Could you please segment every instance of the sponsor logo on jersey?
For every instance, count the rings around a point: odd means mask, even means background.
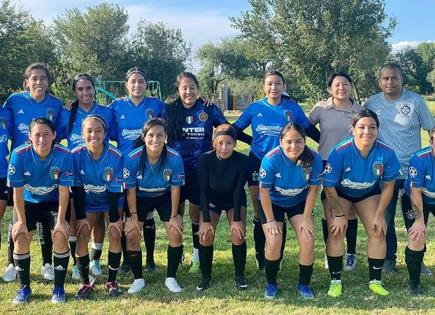
[[[51,179],[56,180],[58,180],[60,176],[60,169],[57,167],[51,167],[50,170],[50,175]]]
[[[380,161],[375,161],[373,165],[373,174],[377,176],[381,176],[383,174],[384,168],[383,163]]]
[[[149,120],[153,118],[154,118],[154,113],[152,109],[147,109],[146,112],[147,119]]]
[[[83,187],[86,193],[91,193],[89,192],[96,193],[102,193],[106,191],[106,185],[99,186],[88,184],[84,184]]]
[[[255,129],[257,133],[272,136],[279,136],[282,128],[281,126],[268,126],[260,124]]]
[[[207,121],[208,117],[208,114],[207,113],[203,111],[203,112],[200,113],[198,117],[201,122],[203,122]]]
[[[172,173],[172,170],[170,169],[164,169],[162,175],[163,173],[163,177],[165,181],[170,181]]]
[[[26,134],[27,136],[29,127],[27,124],[21,123],[18,125],[18,129],[22,134]]]
[[[307,184],[306,186],[305,186],[301,188],[291,188],[287,189],[276,186],[275,185],[275,190],[279,193],[284,196],[295,196],[299,194],[305,190],[308,186]]]
[[[104,169],[103,176],[103,181],[108,182],[110,182],[112,180],[113,176],[113,169],[109,167],[107,167]]]
[[[11,176],[15,174],[16,170],[14,166],[15,165],[10,164],[8,169],[8,173],[10,177]]]
[[[39,187],[35,187],[25,183],[24,188],[32,194],[39,195],[44,196],[42,195],[47,195],[53,191],[57,189],[58,185],[56,184],[52,186],[48,187],[44,186]]]
[[[185,119],[187,124],[192,124],[193,122],[193,116],[186,116],[186,118]]]
[[[287,121],[290,122],[292,121],[292,111],[286,110],[285,112],[284,110],[284,115]]]
[[[52,121],[54,121],[55,117],[55,112],[53,108],[48,108],[47,111],[47,117],[45,117]]]
[[[141,133],[141,129],[122,129],[121,136],[127,140],[135,140],[139,137]]]
[[[367,189],[372,187],[373,186],[377,183],[377,180],[370,182],[354,182],[349,179],[344,179],[341,181],[341,185],[350,189],[361,190]]]
[[[409,106],[407,105],[403,105],[400,110],[403,115],[407,116],[410,112],[411,110]]]
[[[412,179],[413,178],[418,175],[416,168],[414,167],[410,167],[409,170],[409,175]]]
[[[82,141],[82,138],[80,134],[76,134],[74,133],[70,135],[70,139],[72,143],[73,141],[73,143]]]
[[[128,169],[127,168],[123,168],[123,178],[128,178],[130,175],[130,173]]]
[[[20,111],[19,109],[17,113],[20,114],[24,114],[24,113],[23,109],[20,109]]]

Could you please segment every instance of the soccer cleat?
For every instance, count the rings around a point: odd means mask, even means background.
[[[28,300],[32,293],[32,291],[30,287],[26,285],[24,285],[17,293],[17,294],[13,301],[13,304],[22,304],[28,302]]]
[[[203,278],[198,286],[196,287],[197,291],[202,291],[206,290],[210,287],[211,283],[211,279],[205,278]]]
[[[431,270],[431,269],[428,268],[424,263],[425,262],[422,262],[421,267],[421,275],[432,276],[433,274]]]
[[[79,290],[77,292],[74,297],[77,300],[85,300],[89,299],[93,290],[93,288],[92,284],[80,284]]]
[[[118,273],[121,274],[126,274],[130,271],[130,267],[128,263],[124,260],[121,265]]]
[[[13,264],[11,262],[6,268],[3,276],[3,280],[6,282],[11,282],[16,280],[17,274],[16,270]]]
[[[51,300],[51,302],[55,304],[59,303],[63,303],[66,301],[66,297],[65,293],[64,288],[60,287],[55,287],[53,290],[53,294]]]
[[[182,292],[182,288],[179,285],[176,279],[177,278],[171,277],[167,277],[165,280],[165,285],[168,289],[170,292],[177,293]]]
[[[341,280],[331,280],[329,289],[327,293],[328,296],[336,298],[336,297],[340,297],[342,294],[342,285]]]
[[[80,280],[80,274],[78,269],[76,265],[73,265],[72,270],[72,279],[75,280]]]
[[[390,292],[386,290],[383,286],[382,282],[378,280],[371,280],[369,286],[370,290],[374,293],[381,296],[386,296],[390,294]]]
[[[102,270],[100,262],[100,260],[92,260],[89,267],[90,268],[90,272],[95,276],[99,276],[103,273]]]
[[[135,294],[140,292],[144,289],[146,285],[144,279],[142,278],[138,279],[135,279],[134,281],[128,290],[128,293],[131,294]]]
[[[122,295],[123,292],[119,287],[116,281],[109,281],[107,282],[106,283],[106,288],[109,295],[109,296],[114,297],[116,297]]]
[[[248,288],[247,281],[246,283],[246,278],[243,276],[238,276],[235,278],[236,288],[239,290],[247,290]]]
[[[386,259],[385,258],[384,264],[382,268],[382,273],[384,274],[388,274],[397,272],[396,267],[396,262],[394,260]]]
[[[299,284],[297,287],[298,292],[301,298],[306,299],[314,299],[315,297],[315,295],[313,289],[308,285]]]
[[[343,267],[344,271],[352,271],[355,269],[356,265],[356,255],[354,254],[350,254],[346,253],[345,259],[345,263]]]
[[[151,273],[157,272],[157,267],[154,262],[150,263],[147,263],[145,267],[145,271],[146,270]]]
[[[41,267],[41,273],[44,279],[49,281],[53,281],[54,279],[54,270],[52,265],[48,263],[45,264],[45,265]]]
[[[422,294],[422,291],[420,283],[416,283],[412,281],[410,281],[409,284],[409,293],[414,296],[418,296]]]
[[[264,292],[264,297],[271,300],[276,298],[278,290],[278,286],[275,284],[267,284],[265,289]]]
[[[192,261],[191,264],[190,268],[188,272],[191,273],[198,273],[200,270],[200,265],[199,261]]]

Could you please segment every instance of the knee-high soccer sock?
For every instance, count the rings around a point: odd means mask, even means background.
[[[75,254],[77,241],[77,237],[75,236],[70,236],[69,239],[69,244],[70,248],[71,256],[73,260],[73,264],[76,265],[76,258]]]
[[[347,254],[355,254],[356,252],[357,231],[358,223],[358,219],[353,219],[348,221],[348,227],[346,232],[347,248]]]
[[[17,254],[13,254],[14,263],[16,267],[18,280],[21,286],[29,286],[30,284],[30,253],[22,254]]]
[[[280,260],[284,259],[283,258],[285,248],[287,232],[287,227],[286,220],[283,221],[282,236],[282,242],[280,251],[281,257],[280,255]]]
[[[126,244],[126,237],[124,232],[123,230],[121,237],[122,257],[123,255],[123,264],[125,264],[129,265],[128,259],[129,257]]]
[[[183,246],[173,247],[169,245],[168,244],[167,255],[167,260],[168,258],[167,266],[167,277],[175,278],[178,268],[181,257],[183,253]]]
[[[406,262],[409,275],[409,280],[412,284],[416,285],[420,284],[421,265],[423,261],[424,255],[424,249],[420,251],[416,251],[412,250],[407,247],[406,246],[405,253],[405,262]]]
[[[268,284],[276,285],[277,283],[277,281],[276,281],[278,269],[279,269],[280,259],[274,260],[275,261],[268,260],[266,257],[265,262],[265,269],[266,279]]]
[[[42,257],[43,261],[43,265],[47,264],[47,263],[51,265],[53,260],[52,258],[53,254],[53,245],[50,226],[46,225],[47,224],[38,223],[38,228],[40,241]]]
[[[211,279],[212,267],[213,255],[213,251],[214,249],[213,245],[209,246],[204,246],[200,244],[199,245],[199,256],[200,266],[203,280],[204,279]]]
[[[309,285],[310,283],[313,271],[313,264],[309,265],[305,265],[299,264],[299,284],[305,285]]]
[[[192,232],[193,248],[192,261],[198,262],[199,260],[199,255],[198,251],[199,247],[199,238],[198,234],[199,228],[199,224],[195,223],[193,223],[191,224]]]
[[[127,251],[129,259],[129,264],[134,277],[134,279],[141,279],[143,278],[142,269],[142,253],[139,249],[139,251]]]
[[[369,269],[369,279],[370,281],[374,280],[378,280],[380,281],[382,277],[382,269],[384,262],[385,259],[376,259],[368,257]]]
[[[54,252],[53,256],[54,270],[54,286],[57,287],[61,287],[63,288],[65,282],[65,278],[68,266],[69,259],[70,255],[70,251],[68,250],[67,252],[63,253],[58,253]]]
[[[343,256],[337,256],[335,257],[331,256],[327,256],[329,268],[330,276],[331,276],[331,280],[341,280],[341,276],[343,265]]]
[[[247,249],[246,242],[241,243],[243,244],[237,245],[232,244],[232,253],[234,262],[235,274],[236,277],[244,276],[245,272]]]
[[[89,255],[87,255],[80,257],[76,257],[76,265],[80,275],[80,279],[81,283],[85,284],[89,284],[89,266],[90,260]]]
[[[254,217],[253,221],[254,227],[253,231],[254,237],[254,242],[256,254],[256,258],[259,263],[259,267],[262,268],[262,264],[264,263],[265,238],[264,231],[263,231],[260,219]]]
[[[100,260],[102,254],[103,244],[104,243],[98,243],[92,242],[91,247],[90,258],[91,262],[93,260]]]
[[[108,282],[116,281],[117,274],[119,270],[120,267],[121,253],[114,253],[110,251],[108,253],[108,274],[109,272],[108,278]]]
[[[155,222],[154,218],[149,219],[145,220],[143,228],[143,235],[146,251],[146,264],[149,265],[155,265],[154,258],[154,253],[156,237],[156,233]]]
[[[7,264],[14,264],[14,259],[13,255],[14,249],[14,243],[12,237],[12,228],[13,224],[11,222],[8,227],[8,248],[7,252],[8,256]]]
[[[328,238],[328,233],[329,235],[327,220],[322,218],[322,226],[323,238],[325,245],[326,243],[326,242]]]

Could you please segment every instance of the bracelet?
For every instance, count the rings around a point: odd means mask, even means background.
[[[343,214],[341,215],[335,215],[336,219],[338,217],[344,217],[346,215]]]
[[[174,218],[178,217],[178,214],[171,216],[170,217],[170,218]]]
[[[131,212],[130,215],[138,214],[137,213],[137,212]]]
[[[268,223],[270,223],[274,221],[276,220],[274,219],[266,221],[266,225]]]

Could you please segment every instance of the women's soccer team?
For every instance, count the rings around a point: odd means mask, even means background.
[[[134,66],[126,73],[125,84],[128,95],[105,107],[95,101],[96,90],[94,77],[80,73],[72,80],[72,90],[77,100],[62,108],[62,101],[48,92],[51,80],[50,72],[44,64],[36,63],[28,66],[23,75],[24,91],[11,94],[0,111],[0,221],[8,205],[14,206],[8,237],[8,261],[4,276],[5,281],[19,280],[19,289],[12,303],[26,303],[32,295],[30,268],[30,245],[33,233],[39,230],[43,261],[41,272],[45,279],[54,281],[52,303],[66,302],[64,285],[70,257],[72,257],[72,278],[81,281],[74,298],[81,300],[92,298],[95,277],[102,274],[101,257],[106,230],[108,237],[107,272],[106,290],[111,297],[124,294],[117,281],[118,272],[132,271],[134,280],[127,292],[132,295],[142,292],[146,285],[142,270],[141,240],[143,236],[146,250],[146,270],[155,272],[154,252],[156,233],[154,215],[155,209],[166,230],[168,241],[165,287],[175,294],[184,290],[175,277],[183,257],[183,226],[184,204],[188,201],[192,229],[193,249],[190,272],[201,271],[202,278],[195,290],[206,291],[212,284],[213,246],[222,211],[228,220],[234,266],[235,287],[241,291],[248,288],[245,272],[247,253],[247,198],[245,187],[247,182],[253,205],[255,255],[259,269],[266,274],[264,298],[273,299],[278,295],[277,273],[280,269],[285,247],[287,223],[293,228],[299,248],[299,277],[296,289],[301,298],[312,299],[316,296],[310,283],[314,264],[315,220],[314,209],[319,189],[323,186],[321,197],[323,212],[322,226],[325,244],[325,266],[330,272],[331,280],[327,295],[335,299],[343,294],[341,271],[354,269],[356,262],[356,233],[359,217],[366,232],[370,290],[381,297],[389,294],[381,279],[387,248],[385,211],[392,197],[396,179],[400,177],[401,164],[393,149],[377,138],[381,123],[376,113],[359,105],[352,97],[352,78],[344,72],[332,72],[326,84],[331,97],[316,104],[307,117],[298,103],[288,97],[284,77],[279,71],[267,71],[262,79],[265,97],[250,104],[234,124],[230,124],[216,105],[200,97],[198,80],[192,73],[182,72],[175,80],[177,99],[169,104],[145,95],[148,77],[143,69]],[[421,294],[420,274],[426,249],[427,222],[430,212],[435,215],[435,128],[431,128],[429,145],[414,153],[410,160],[403,193],[410,197],[411,204],[404,215],[408,236],[405,259],[409,275],[409,289],[412,294]],[[249,156],[236,151],[237,139],[251,145]],[[319,143],[319,153],[308,147],[306,136]],[[397,65],[388,64],[382,68],[400,71]],[[243,132],[249,125],[252,129],[252,137]]]

